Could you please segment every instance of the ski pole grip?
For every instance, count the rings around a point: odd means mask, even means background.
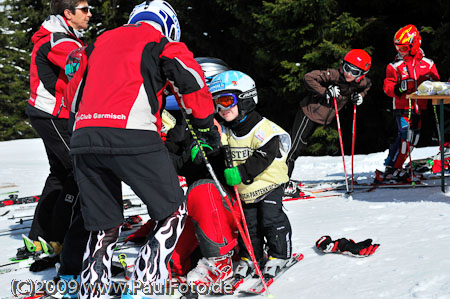
[[[224,151],[226,167],[228,168],[232,168],[233,166],[232,159],[231,150],[229,145],[224,145],[223,147],[223,151]]]

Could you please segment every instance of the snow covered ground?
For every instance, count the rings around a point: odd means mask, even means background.
[[[276,298],[450,298],[450,195],[442,193],[439,187],[409,189],[378,189],[372,192],[354,193],[351,198],[341,197],[320,198],[298,201],[286,202],[285,206],[292,225],[294,251],[303,253],[306,257],[288,272],[269,289]],[[39,194],[49,170],[44,148],[40,139],[0,142],[0,199],[6,198],[5,192],[18,190],[20,196]],[[294,178],[307,182],[324,182],[343,178],[342,157],[302,157],[297,160]],[[360,241],[370,237],[382,246],[372,257],[358,258],[334,254],[323,255],[315,249],[315,241],[323,235],[329,235],[334,239],[345,237]],[[26,233],[27,229],[6,233],[2,230],[21,226],[16,223],[21,210],[16,210],[0,217],[0,237],[1,263],[6,262],[22,244],[20,233]],[[24,280],[28,279],[43,280],[50,279],[56,274],[54,269],[34,274],[24,270],[2,273],[0,268],[0,298],[12,298],[11,283],[13,279]],[[382,163],[388,152],[355,156],[355,175],[362,179],[370,177],[376,168],[383,169]],[[418,148],[413,153],[413,158],[427,157],[438,153],[438,147]],[[350,170],[350,157],[346,156],[347,169]],[[10,208],[0,208],[1,216]],[[29,226],[31,222],[27,221],[21,227]],[[10,219],[14,214],[17,219]]]

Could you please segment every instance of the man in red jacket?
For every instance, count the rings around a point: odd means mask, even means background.
[[[417,28],[413,25],[407,25],[397,31],[394,37],[394,45],[398,53],[395,60],[387,66],[383,89],[386,95],[393,98],[393,103],[394,115],[398,128],[398,135],[396,141],[391,145],[388,156],[385,160],[386,171],[379,179],[394,179],[402,181],[410,179],[408,171],[402,168],[403,164],[409,153],[417,144],[419,140],[421,124],[421,115],[423,111],[427,109],[427,101],[410,100],[406,99],[406,95],[416,91],[418,86],[424,81],[429,80],[439,81],[440,78],[433,60],[425,57],[423,51],[420,47],[421,43],[421,37]]]
[[[66,93],[66,106],[77,110],[74,131],[71,141],[71,153],[74,159],[75,172],[81,195],[81,205],[85,228],[91,232],[84,257],[81,284],[110,283],[110,269],[114,245],[117,241],[120,226],[124,222],[121,183],[125,182],[147,206],[150,217],[156,221],[156,226],[142,247],[135,263],[135,269],[130,282],[161,283],[168,277],[167,264],[183,229],[187,214],[185,197],[178,183],[178,177],[160,136],[161,126],[161,114],[168,88],[177,98],[178,102],[190,115],[191,122],[197,130],[197,136],[213,147],[219,147],[220,141],[217,129],[213,124],[214,106],[202,70],[185,44],[180,42],[180,29],[176,13],[167,2],[160,0],[144,2],[134,8],[127,25],[105,32],[86,48],[83,60],[87,64],[79,66],[85,73],[76,73],[70,84],[78,84],[78,88],[69,88],[75,93]],[[80,292],[81,299],[95,296],[82,288]]]
[[[30,255],[38,253],[42,250],[38,237],[50,241],[55,250],[59,250],[66,231],[72,217],[73,206],[77,201],[78,190],[73,175],[72,162],[69,153],[69,140],[68,125],[69,111],[64,107],[62,102],[63,94],[68,82],[65,72],[66,57],[73,50],[83,45],[80,30],[87,29],[91,15],[87,1],[73,0],[52,0],[51,5],[51,15],[43,22],[40,28],[32,37],[33,47],[30,66],[30,86],[31,90],[26,111],[31,124],[43,140],[50,166],[50,173],[47,179],[36,209],[26,248],[20,248],[17,254],[17,258],[24,258]]]

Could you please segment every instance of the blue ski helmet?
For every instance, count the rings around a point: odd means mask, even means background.
[[[180,107],[179,107],[175,97],[173,94],[166,97],[166,101],[165,110],[171,111],[172,110],[180,110]]]
[[[214,97],[226,93],[232,93],[237,97],[239,113],[242,115],[244,115],[255,109],[258,100],[256,86],[254,80],[249,76],[239,71],[231,70],[220,73],[215,76],[212,80],[210,84],[209,89],[213,96]]]
[[[129,17],[128,24],[135,24],[141,21],[152,21],[158,23],[161,27],[163,31],[162,33],[168,38],[173,41],[179,41],[181,34],[180,26],[175,10],[166,1],[158,0],[154,0],[152,1],[145,1],[139,5],[135,6]]]

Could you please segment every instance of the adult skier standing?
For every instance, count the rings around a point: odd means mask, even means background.
[[[386,95],[393,98],[394,117],[398,128],[398,134],[396,140],[391,146],[387,157],[384,164],[386,166],[384,174],[377,179],[381,180],[392,179],[403,181],[407,180],[410,176],[407,170],[403,169],[403,164],[409,154],[417,144],[420,136],[421,120],[422,114],[427,108],[427,101],[410,100],[406,99],[406,95],[416,91],[419,85],[426,80],[432,80],[439,81],[439,75],[433,60],[426,58],[421,47],[421,37],[419,32],[414,25],[407,25],[398,30],[394,36],[394,43],[397,53],[395,60],[387,66],[383,89]]]
[[[371,80],[365,76],[370,71],[371,63],[371,58],[369,54],[363,50],[359,49],[351,49],[345,56],[339,69],[315,70],[308,73],[303,78],[306,86],[312,93],[307,96],[300,102],[300,106],[295,117],[294,123],[290,133],[292,140],[292,147],[287,157],[288,171],[289,178],[291,176],[295,165],[295,161],[307,145],[309,138],[317,127],[321,125],[329,125],[335,117],[334,98],[337,100],[338,111],[346,105],[349,100],[356,105],[362,104],[364,98],[367,94],[371,86]],[[295,182],[290,181],[286,188],[285,192],[287,195],[296,193],[297,189]]]
[[[50,170],[36,210],[28,237],[31,242],[26,242],[27,247],[19,249],[16,258],[23,258],[42,251],[39,237],[49,241],[55,251],[60,251],[64,236],[70,224],[72,218],[73,206],[77,203],[78,190],[73,175],[72,161],[69,152],[69,131],[68,124],[69,112],[62,102],[63,94],[68,82],[65,72],[66,58],[71,51],[83,45],[81,30],[87,29],[89,20],[92,15],[87,1],[73,0],[52,0],[50,6],[52,14],[43,22],[40,28],[31,38],[34,45],[31,58],[30,75],[30,85],[31,91],[26,110],[31,124],[43,140],[50,166]]]
[[[110,283],[110,270],[113,251],[123,219],[121,181],[125,182],[147,206],[150,217],[156,221],[156,225],[140,251],[135,263],[136,267],[129,283],[130,288],[136,280],[145,283],[165,283],[168,273],[166,266],[184,226],[187,214],[185,198],[179,184],[176,172],[160,136],[164,92],[168,87],[174,93],[181,106],[189,113],[198,136],[215,149],[220,143],[217,128],[213,125],[214,107],[202,70],[185,44],[180,42],[180,27],[175,11],[167,2],[158,0],[144,2],[134,8],[126,25],[104,33],[86,48],[87,68],[77,93],[67,100],[70,107],[78,107],[71,145],[76,175],[81,194],[82,212],[86,229],[91,232],[84,258],[80,284]],[[83,287],[78,295],[82,298],[94,298],[99,295],[84,292]]]

